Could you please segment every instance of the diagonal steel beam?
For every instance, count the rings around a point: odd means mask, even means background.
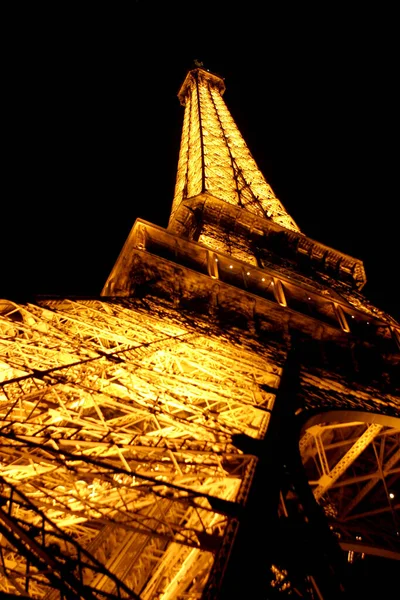
[[[313,491],[316,500],[319,500],[322,496],[332,485],[347,469],[358,457],[370,443],[379,433],[384,425],[378,424],[370,424],[366,430],[332,469],[327,473],[325,467],[323,475],[320,478],[317,486]]]
[[[342,513],[341,518],[345,519],[349,514],[361,501],[374,487],[380,480],[380,478],[374,477],[369,481],[351,501],[346,507]],[[398,461],[400,458],[400,447],[386,463],[383,468],[383,473],[385,473],[391,469]]]

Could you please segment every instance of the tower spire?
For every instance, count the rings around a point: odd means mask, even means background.
[[[189,71],[178,93],[178,97],[185,110],[175,190],[169,226],[173,227],[175,217],[182,202],[206,194],[231,205],[238,206],[262,218],[267,218],[289,230],[300,232],[299,228],[277,197],[256,164],[222,97],[225,91],[224,79],[202,67],[203,63],[196,62],[197,67]]]
[[[188,72],[178,94],[179,100],[185,108],[174,196],[167,230],[162,233],[150,233],[147,224],[136,221],[102,291],[104,296],[131,295],[139,277],[136,251],[150,250],[156,254],[161,250],[155,247],[157,238],[166,256],[167,248],[173,260],[177,260],[178,248],[185,246],[185,265],[188,252],[193,252],[193,264],[207,264],[207,272],[211,277],[219,278],[215,262],[222,268],[222,256],[240,261],[240,269],[250,266],[263,269],[272,268],[286,274],[289,279],[312,275],[320,282],[331,281],[334,286],[340,281],[360,290],[367,281],[362,260],[345,255],[304,235],[276,196],[259,169],[222,98],[225,90],[224,78],[204,68],[198,60],[196,66]]]

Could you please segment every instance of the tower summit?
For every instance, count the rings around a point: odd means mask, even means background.
[[[361,596],[368,590],[381,591],[370,584],[376,555],[387,564],[400,559],[399,511],[400,483],[400,325],[360,294],[366,279],[362,262],[305,236],[289,216],[256,166],[222,99],[224,79],[197,65],[187,76],[178,94],[185,111],[174,200],[167,229],[137,218],[99,298],[50,297],[23,304],[0,300],[0,512],[1,594],[9,598],[125,600],[222,600],[284,597],[330,600]]]
[[[273,222],[295,231],[300,231],[293,219],[289,216],[260,171],[227,108],[222,97],[225,90],[225,84],[222,78],[198,67],[188,73],[178,93],[178,97],[185,110],[175,192],[169,225],[173,229],[177,211],[183,201],[212,198],[223,201],[233,206],[243,208],[257,216],[271,219]],[[205,241],[206,233],[200,241]]]
[[[173,244],[180,246],[186,240],[198,242],[197,251],[204,247],[219,252],[253,266],[279,265],[280,272],[296,278],[299,271],[312,272],[318,280],[342,281],[360,290],[366,282],[364,267],[361,261],[326,246],[302,234],[295,222],[285,209],[259,169],[226,106],[222,96],[225,90],[224,79],[202,68],[198,67],[189,71],[178,93],[179,100],[185,108],[174,196],[167,231],[175,236]],[[135,256],[134,244],[144,245],[145,228],[137,221],[102,291],[102,295],[131,295],[133,280],[128,274]],[[209,272],[214,272],[216,267],[209,264]]]

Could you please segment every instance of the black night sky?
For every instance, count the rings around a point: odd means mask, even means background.
[[[9,109],[3,114],[9,134],[6,139],[2,209],[2,272],[0,296],[24,301],[38,294],[73,295],[98,295],[137,216],[166,227],[173,195],[183,115],[176,93],[195,58],[226,79],[225,101],[261,171],[304,234],[364,261],[368,280],[364,291],[371,301],[400,320],[398,280],[398,144],[399,134],[396,47],[393,22],[395,16],[385,12],[343,11],[328,6],[323,10],[287,6],[279,10],[266,3],[229,4],[207,2],[189,10],[184,3],[136,2],[127,9],[108,12],[99,9],[46,15],[28,15],[12,25],[13,32],[7,54],[11,81],[3,89]]]

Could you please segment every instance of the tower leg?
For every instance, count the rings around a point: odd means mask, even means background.
[[[265,440],[258,441],[246,436],[234,436],[234,443],[245,453],[256,454],[258,460],[252,484],[246,504],[237,521],[237,533],[231,541],[230,551],[221,547],[222,558],[218,555],[204,595],[207,600],[231,600],[235,598],[267,599],[284,596],[285,585],[278,583],[284,579],[287,587],[298,589],[301,596],[321,600],[336,600],[340,597],[345,597],[346,564],[342,553],[326,521],[324,513],[315,500],[304,473],[298,446],[298,433],[295,420],[296,399],[299,388],[299,361],[300,343],[293,343],[288,355]],[[281,494],[288,491],[295,500],[291,512],[280,515],[279,506]],[[226,565],[222,565],[220,560],[226,560]]]

